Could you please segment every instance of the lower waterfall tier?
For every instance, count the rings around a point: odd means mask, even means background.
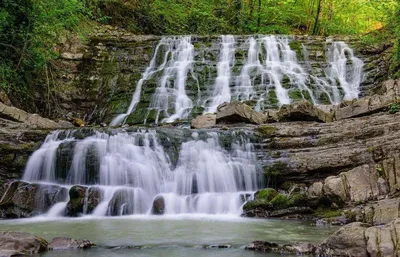
[[[8,189],[26,187],[35,192],[34,203],[37,213],[45,213],[49,216],[78,216],[88,214],[99,216],[113,216],[139,214],[171,214],[190,213],[213,214],[241,214],[243,204],[253,196],[263,183],[262,174],[258,168],[256,158],[250,138],[245,132],[186,132],[139,130],[131,132],[123,131],[97,131],[83,130],[54,132],[47,137],[41,148],[34,152],[28,161],[23,179],[27,182],[17,182]]]

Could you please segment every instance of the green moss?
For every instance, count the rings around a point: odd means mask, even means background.
[[[295,100],[302,100],[303,98],[303,96],[300,90],[298,89],[293,89],[295,90],[290,90],[288,93],[288,94],[290,98],[290,99]]]
[[[291,50],[295,51],[298,58],[302,57],[302,43],[299,41],[296,40],[291,42],[290,41],[289,45],[291,49]]]
[[[191,117],[194,118],[202,114],[204,110],[204,107],[200,106],[196,106],[192,108],[191,113]]]
[[[288,205],[293,206],[308,206],[309,204],[309,200],[306,194],[302,193],[295,193],[289,197]]]
[[[266,188],[259,191],[258,192],[256,196],[256,199],[259,200],[265,200],[263,201],[269,202],[278,195],[278,193],[275,189],[271,188]]]
[[[281,208],[286,207],[290,205],[290,201],[289,200],[286,196],[282,194],[279,194],[273,198],[270,202],[276,208]]]
[[[287,171],[288,167],[286,163],[279,161],[275,162],[272,165],[264,167],[264,174],[269,176],[274,175],[279,175],[286,172],[284,171]]]
[[[338,210],[329,208],[318,208],[314,213],[316,216],[324,218],[330,218],[337,217],[342,215],[342,210]]]
[[[270,90],[268,93],[268,103],[272,105],[277,105],[279,103],[278,99],[274,90]]]
[[[264,125],[257,127],[257,131],[261,134],[262,137],[270,137],[274,135],[276,131],[276,127],[272,126]]]
[[[256,200],[252,201],[248,201],[243,207],[243,208],[245,211],[255,209],[259,207],[263,207],[270,204],[269,203],[269,202],[265,200]]]

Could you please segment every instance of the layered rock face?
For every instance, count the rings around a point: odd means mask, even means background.
[[[82,43],[76,38],[71,38],[59,46],[61,58],[57,61],[58,71],[55,75],[55,81],[56,85],[54,95],[58,103],[53,110],[53,117],[62,117],[68,114],[81,118],[91,123],[109,122],[119,114],[124,113],[128,110],[133,95],[139,84],[141,88],[135,114],[127,118],[127,124],[153,123],[164,115],[158,116],[157,112],[169,102],[169,109],[175,108],[171,102],[172,95],[168,95],[168,99],[158,99],[161,103],[157,103],[158,93],[172,94],[159,89],[160,80],[165,71],[161,68],[170,65],[166,63],[162,65],[165,52],[172,51],[177,59],[179,53],[172,49],[178,48],[177,38],[168,37],[161,43],[161,37],[147,36],[136,36],[117,28],[107,26],[98,28],[97,32],[89,37],[86,43]],[[229,36],[222,38],[216,36],[206,37],[191,36],[189,41],[193,48],[193,65],[189,66],[190,73],[185,75],[185,89],[187,97],[192,103],[189,118],[194,117],[205,110],[212,111],[215,105],[223,102],[214,101],[214,84],[225,84],[229,88],[234,88],[240,79],[246,79],[247,70],[241,67],[255,65],[244,57],[249,55],[249,48],[252,43],[251,37],[243,36],[236,36],[232,42],[228,40]],[[386,78],[386,60],[374,52],[362,51],[357,47],[358,42],[347,38],[333,38],[294,36],[288,36],[288,46],[297,59],[299,67],[306,72],[310,72],[317,77],[324,76],[324,70],[329,66],[328,61],[334,61],[329,55],[329,46],[334,42],[346,41],[354,49],[355,55],[364,61],[366,73],[360,87],[362,95],[375,91],[380,81]],[[246,92],[251,89],[247,87],[245,80],[232,95],[233,99],[244,100],[251,100],[248,95],[263,95],[266,106],[277,106],[279,96],[272,90],[267,94],[263,94],[264,86],[260,82],[261,78],[249,73],[255,79],[254,84],[255,93]],[[286,74],[282,80],[282,87],[289,90],[288,97],[294,100],[305,99],[310,100],[309,93],[298,89],[292,89],[292,75]],[[230,74],[222,74],[218,69],[218,62],[227,61],[232,67]],[[146,68],[152,67],[151,60],[155,66],[144,83],[138,83],[145,73]],[[321,104],[330,102],[327,96],[320,92],[315,94]],[[225,42],[229,53],[224,60],[222,54]],[[230,81],[222,81],[224,76],[232,76]],[[175,75],[171,73],[169,79],[172,84]],[[315,82],[309,81],[313,85],[309,88],[314,91]],[[309,78],[303,78],[299,80],[309,80]],[[289,61],[293,61],[289,55]],[[37,105],[46,104],[42,102]]]

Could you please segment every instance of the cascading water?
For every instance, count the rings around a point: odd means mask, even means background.
[[[139,214],[149,214],[156,213],[154,205],[162,205],[163,214],[193,213],[212,214],[240,214],[242,206],[263,183],[257,166],[252,144],[243,135],[237,134],[220,135],[216,132],[195,132],[187,139],[181,139],[180,147],[172,146],[171,138],[163,136],[155,131],[137,131],[110,133],[97,132],[83,139],[76,139],[73,132],[67,135],[56,132],[49,135],[42,147],[31,156],[25,169],[24,180],[31,183],[42,184],[51,184],[70,190],[70,196],[75,184],[84,189],[82,214],[91,214],[95,216]],[[66,195],[52,206],[47,215],[50,217],[64,214],[68,203],[71,199]],[[89,203],[93,201],[92,196],[93,190],[98,192],[98,204],[90,210]],[[68,157],[63,160],[60,151],[69,145]],[[71,158],[69,167],[61,168],[57,165]],[[170,156],[177,156],[176,161],[172,161]]]
[[[342,88],[344,92],[343,100],[351,100],[358,97],[360,92],[359,87],[362,81],[362,73],[364,64],[359,58],[355,57],[352,49],[344,42],[334,42],[328,50],[328,54],[329,70],[327,71],[327,75],[333,87],[337,87],[339,83]],[[348,62],[351,62],[350,69]]]
[[[230,36],[221,36],[221,46],[220,59],[217,65],[217,77],[215,83],[213,95],[210,105],[206,108],[205,113],[212,113],[216,112],[218,105],[219,105],[225,102],[230,102],[231,98],[231,91],[230,87],[231,73],[232,66],[235,60],[235,37],[228,35]]]
[[[315,46],[313,40],[309,43],[305,40],[301,41],[295,37],[287,36],[250,36],[246,38],[233,36],[221,36],[217,41],[211,38],[206,42],[200,38],[183,36],[184,37],[163,37],[155,48],[153,57],[137,85],[130,105],[126,113],[117,116],[111,124],[116,125],[122,124],[129,115],[138,115],[141,123],[148,123],[171,122],[178,120],[190,118],[194,114],[215,112],[219,104],[233,100],[246,101],[250,100],[256,103],[256,109],[261,111],[267,108],[276,107],[298,100],[305,99],[316,104],[339,104],[343,99],[347,100],[357,98],[360,92],[360,85],[363,80],[363,61],[355,56],[352,49],[345,42],[328,40],[319,46]],[[141,94],[143,87],[152,97],[147,97],[148,107],[140,110],[136,108],[141,99]],[[142,112],[146,113],[145,117],[141,119]]]
[[[189,114],[192,107],[192,100],[186,95],[186,82],[188,74],[192,69],[194,58],[194,47],[191,43],[191,37],[183,37],[181,38],[165,38],[160,41],[164,42],[167,46],[165,57],[169,58],[166,64],[162,64],[159,70],[163,70],[163,75],[159,78],[156,90],[152,97],[149,109],[149,112],[155,110],[157,114],[156,115],[155,123],[157,123],[162,112],[165,122],[172,122],[178,119],[185,119]],[[170,109],[173,108],[174,112],[171,114]]]

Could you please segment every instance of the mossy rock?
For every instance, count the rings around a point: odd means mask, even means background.
[[[304,193],[293,193],[289,198],[289,202],[287,203],[291,206],[309,206],[310,202],[308,196]]]
[[[279,102],[275,91],[274,90],[270,90],[268,93],[268,103],[271,105],[277,105]]]
[[[279,194],[273,198],[270,202],[272,205],[273,203],[274,208],[282,208],[290,206],[290,202],[286,195],[281,194]]]
[[[280,161],[276,161],[278,162],[274,162],[272,165],[266,166],[264,168],[264,174],[267,176],[275,176],[286,173],[287,169],[288,171],[288,165],[285,163]]]
[[[126,120],[126,124],[131,125],[133,125],[144,124],[144,120],[146,119],[148,111],[147,109],[136,109],[135,111],[128,116]]]
[[[264,125],[257,127],[257,130],[261,135],[263,138],[267,138],[270,137],[274,135],[276,131],[276,127],[272,126]]]
[[[271,188],[266,188],[261,190],[256,193],[256,199],[259,200],[263,200],[269,202],[278,195],[278,193],[275,189]]]
[[[243,206],[243,210],[246,211],[247,211],[259,208],[265,209],[269,209],[272,210],[272,206],[268,201],[264,200],[255,200],[253,201],[249,201]]]

